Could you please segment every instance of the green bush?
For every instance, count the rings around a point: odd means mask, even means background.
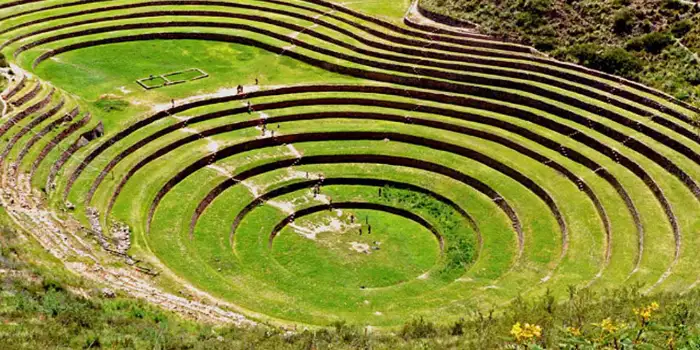
[[[686,11],[691,6],[686,4],[685,4],[678,0],[663,0],[661,3],[661,9]]]
[[[604,47],[593,44],[582,44],[571,47],[566,53],[580,64],[590,68],[603,71],[611,74],[615,74],[628,77],[632,76],[634,72],[640,70],[642,66],[641,62],[633,55],[623,49],[614,47]]]
[[[693,27],[693,23],[689,20],[685,20],[674,23],[672,27],[671,28],[671,33],[677,38],[681,38],[687,34]]]
[[[425,321],[422,317],[408,322],[403,327],[400,334],[402,338],[407,339],[418,339],[435,337],[439,333],[434,323]]]
[[[631,39],[626,43],[625,47],[627,50],[634,51],[640,51],[644,50],[644,43],[642,39],[642,37],[636,37]]]
[[[635,12],[628,8],[624,8],[616,12],[613,18],[613,28],[614,32],[620,34],[629,32],[633,29],[635,21]]]
[[[626,46],[627,50],[638,51],[644,50],[653,54],[657,54],[659,53],[668,46],[673,43],[674,40],[671,34],[667,32],[655,32],[631,39]]]
[[[553,38],[539,38],[533,42],[533,45],[537,50],[545,52],[553,51],[556,48],[557,44],[555,39]]]
[[[0,67],[8,67],[8,63],[5,57],[1,52],[0,54]]]
[[[695,65],[694,65],[685,72],[684,77],[687,82],[692,85],[700,85],[700,68],[699,68]]]
[[[553,5],[552,0],[526,0],[518,3],[516,7],[517,9],[514,14],[517,26],[527,29],[535,29],[545,25],[546,15],[552,9]]]
[[[552,0],[526,0],[520,2],[520,9],[528,12],[534,15],[540,15],[544,14],[552,9],[553,5]]]
[[[117,98],[111,97],[102,97],[95,103],[96,107],[105,112],[109,113],[115,111],[122,111],[129,106],[129,102]]]

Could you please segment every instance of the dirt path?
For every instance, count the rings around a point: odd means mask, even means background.
[[[10,74],[11,68],[0,68],[0,76],[1,76],[6,80],[8,85],[4,91],[0,94],[0,96],[4,94],[10,87],[12,83],[13,78]],[[2,110],[0,114],[0,119],[4,119],[4,118],[7,113],[8,105],[7,101],[4,100],[4,98],[0,97],[0,101],[3,105]]]
[[[683,48],[685,50],[692,56],[693,56],[696,61],[700,63],[700,57],[697,52],[695,52],[684,45],[680,39],[675,39],[677,44]]]
[[[450,32],[454,33],[456,35],[465,34],[483,36],[484,39],[489,39],[489,36],[480,34],[477,29],[465,28],[459,27],[455,27],[445,24],[434,21],[422,15],[418,9],[418,0],[414,0],[406,12],[405,17],[415,23],[428,26]]]
[[[4,119],[5,116],[7,111],[7,102],[5,102],[4,98],[0,97],[0,102],[2,102],[3,108],[2,106],[2,110],[0,113],[0,119]]]

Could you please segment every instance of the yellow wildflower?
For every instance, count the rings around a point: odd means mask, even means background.
[[[576,327],[567,327],[566,329],[571,335],[576,336],[581,336],[582,333],[581,332],[580,328]]]
[[[619,330],[619,325],[617,325],[610,319],[612,318],[606,318],[599,324],[595,324],[595,325],[600,327],[602,330],[611,334],[614,333]]]
[[[541,337],[542,328],[538,325],[526,323],[522,325],[518,322],[514,324],[510,332],[510,333],[515,339],[518,343],[531,341],[532,340]]]
[[[526,323],[525,325],[526,329],[529,329],[531,334],[535,336],[533,337],[539,338],[541,337],[542,329],[539,325],[532,325],[532,326]]]
[[[517,323],[513,325],[511,330],[510,333],[517,341],[521,336],[522,332],[522,328],[520,322],[517,322]]]
[[[634,308],[633,310],[634,314],[638,316],[642,321],[644,323],[648,322],[651,318],[653,314],[653,312],[659,309],[659,304],[656,302],[652,302],[652,303],[646,306],[639,308]]]

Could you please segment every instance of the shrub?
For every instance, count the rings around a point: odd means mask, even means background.
[[[692,85],[700,85],[700,69],[696,66],[692,66],[684,73],[684,77],[686,81]]]
[[[616,0],[612,3],[616,6],[619,7],[623,6],[627,6],[631,4],[631,0]]]
[[[434,323],[426,321],[422,318],[412,320],[404,325],[401,331],[401,336],[405,339],[415,339],[428,338],[435,337],[438,333],[437,329]]]
[[[553,6],[552,0],[527,0],[521,2],[521,9],[530,13],[534,15],[541,15],[551,10]]]
[[[628,50],[639,51],[643,49],[648,52],[653,54],[657,54],[659,53],[673,42],[673,38],[670,33],[666,32],[652,32],[654,33],[647,34],[640,37],[633,38],[627,43],[626,47]]]
[[[671,28],[671,33],[677,38],[681,38],[691,30],[693,26],[690,20],[684,20],[682,21],[676,22]]]
[[[519,2],[514,16],[517,26],[525,28],[536,28],[545,24],[546,20],[546,14],[552,9],[553,5],[552,0],[527,0]]]
[[[573,46],[566,51],[566,54],[578,61],[578,63],[582,64],[586,64],[596,59],[600,53],[605,49],[599,45],[591,44],[580,44]]]
[[[630,76],[635,72],[641,69],[642,65],[636,57],[623,49],[619,48],[606,49],[601,56],[599,66],[600,64],[600,69],[606,72],[626,76]]]
[[[613,20],[613,28],[614,32],[620,34],[629,32],[634,27],[635,17],[634,11],[628,8],[624,8],[615,13]]]
[[[8,67],[8,63],[5,57],[1,52],[0,54],[0,67]]]
[[[115,111],[122,111],[129,106],[128,102],[117,98],[111,97],[101,97],[95,104],[97,108],[105,112],[109,113]]]
[[[611,74],[615,74],[629,77],[642,68],[641,62],[635,56],[620,48],[611,47],[604,47],[592,44],[583,44],[571,47],[567,52],[569,56],[575,59],[578,63],[590,68],[600,70]]]
[[[539,38],[533,42],[533,45],[537,50],[545,52],[553,51],[556,47],[556,40],[553,38]]]
[[[58,315],[62,312],[66,310],[66,294],[52,289],[45,294],[42,299],[42,306],[43,312],[47,315],[54,317]]]
[[[449,334],[453,336],[460,336],[464,334],[464,330],[466,322],[465,322],[464,318],[460,319],[454,323],[450,329]]]
[[[644,48],[644,43],[642,39],[642,37],[636,37],[631,39],[626,43],[625,49],[632,51],[642,51]]]
[[[671,10],[679,10],[684,11],[688,9],[690,5],[687,5],[678,0],[663,0],[661,3],[661,8]]]
[[[660,52],[674,41],[672,37],[669,33],[657,32],[648,34],[643,37],[644,46],[646,51],[655,54]]]

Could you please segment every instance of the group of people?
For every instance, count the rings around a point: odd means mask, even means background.
[[[267,122],[265,119],[261,119],[259,125],[261,128],[262,137],[263,135],[264,137],[268,129],[267,126]],[[249,104],[248,106],[248,112],[249,114],[253,111],[251,106]],[[269,128],[272,137],[274,137],[275,131],[276,130],[270,129]],[[280,124],[277,124],[277,129],[281,128],[280,127]]]
[[[367,233],[370,234],[372,233],[372,227],[369,223],[369,219],[367,215],[365,218],[365,223],[367,226]],[[363,233],[363,229],[362,224],[359,229],[359,235],[361,236]],[[354,223],[354,215],[351,215],[350,220],[351,218],[351,223]]]
[[[248,114],[250,114],[255,111],[254,110],[250,101],[247,101],[246,106],[247,104],[247,110]],[[239,84],[237,87],[237,95],[245,94],[244,93],[244,88],[243,86]],[[259,81],[258,78],[255,78],[255,84],[256,86],[259,85]]]
[[[239,95],[244,93],[244,89],[242,85],[239,84],[237,87],[237,94]],[[259,81],[257,77],[255,79],[255,84],[256,86],[259,85]]]
[[[247,104],[248,114],[250,114],[255,111],[254,110],[250,101],[247,101]],[[236,89],[237,89],[237,95],[240,95],[244,93],[244,88],[243,86],[239,84]],[[175,100],[171,98],[171,107],[174,108],[175,106]],[[255,86],[259,85],[259,80],[256,76],[255,81]],[[154,79],[154,75],[150,75],[148,79]]]
[[[321,187],[323,184],[324,178],[323,174],[320,174],[318,177],[319,181],[316,183],[312,189],[314,197],[315,199],[319,195],[321,191]],[[307,171],[306,173],[306,178],[310,177],[309,176],[309,174]],[[332,198],[330,204],[329,208],[330,207],[332,207]]]

